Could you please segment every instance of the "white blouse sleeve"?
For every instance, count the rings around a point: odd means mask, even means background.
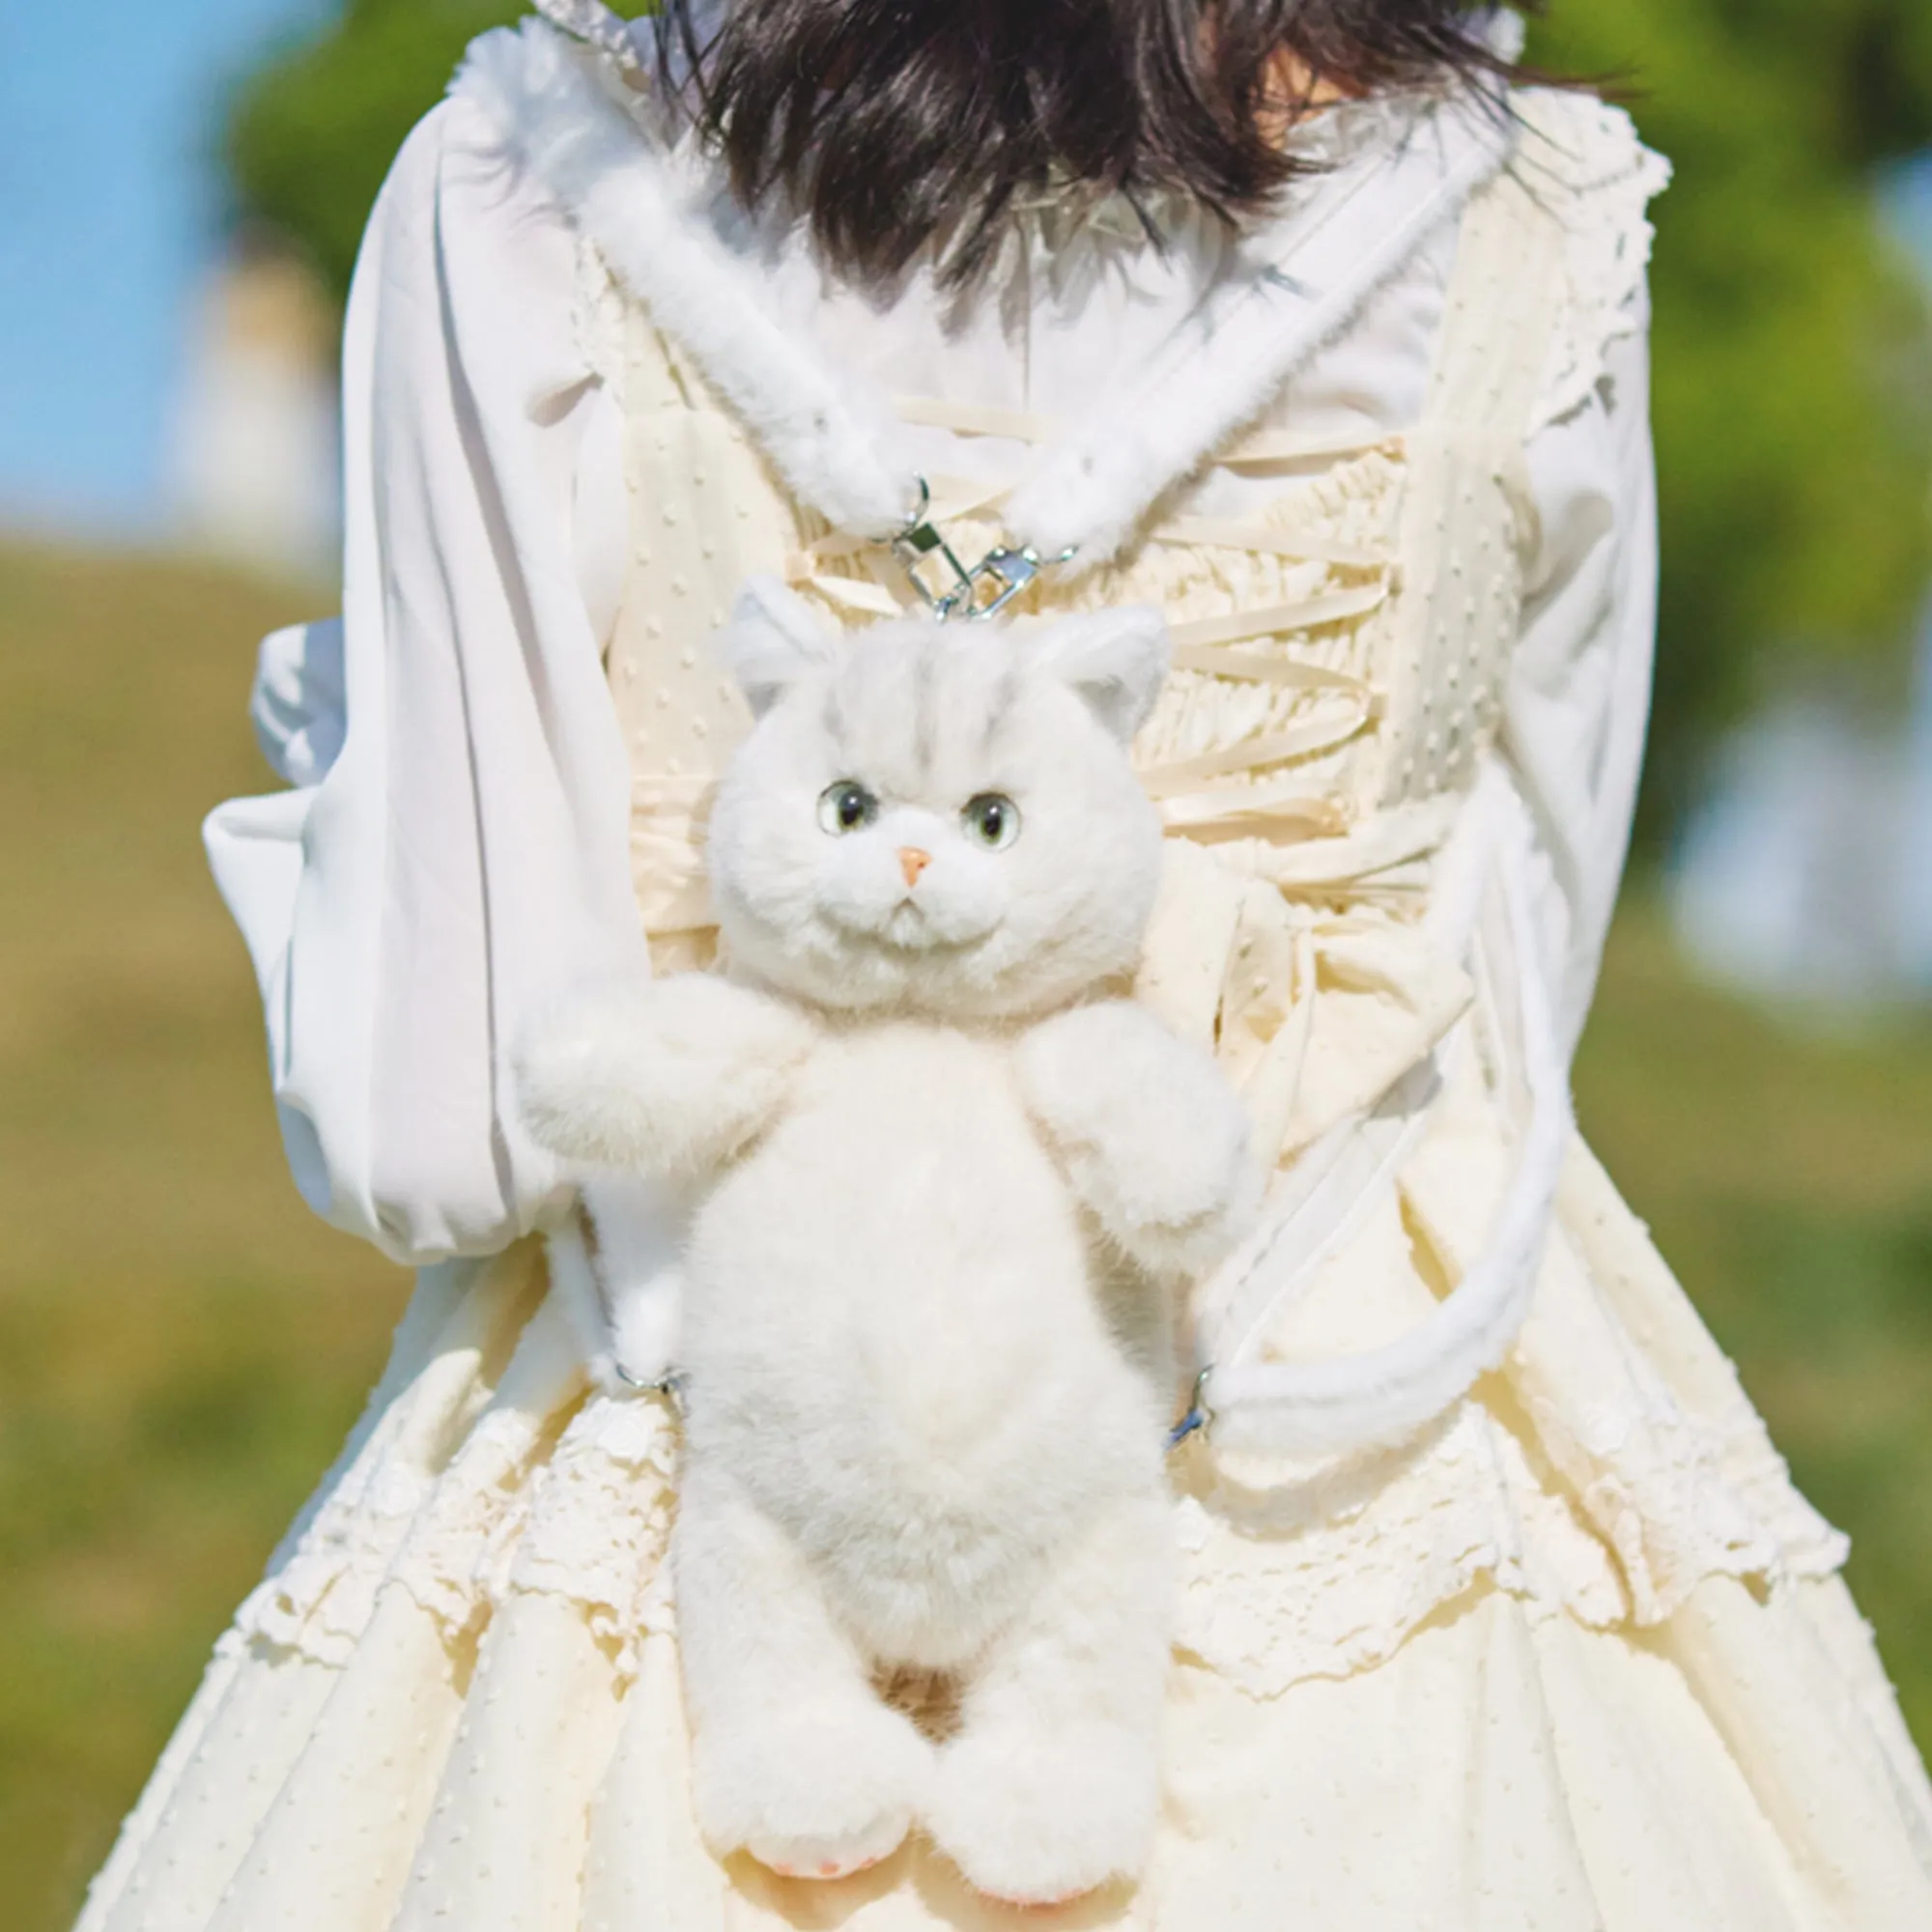
[[[254,708],[263,745],[295,790],[220,807],[207,827],[213,870],[248,944],[265,997],[274,1094],[297,1183],[317,1211],[408,1263],[494,1251],[529,1229],[561,1193],[553,1166],[518,1133],[506,1095],[506,1052],[528,1006],[587,972],[642,966],[645,954],[628,868],[628,767],[600,659],[622,561],[624,497],[618,413],[576,340],[577,246],[567,227],[504,162],[473,109],[452,100],[426,120],[404,150],[376,212],[350,302],[345,350],[347,533],[344,617],[268,640]]]
[[[1533,817],[1538,845],[1537,920],[1561,1048],[1572,1054],[1584,1024],[1625,862],[1648,720],[1655,629],[1658,558],[1654,472],[1648,412],[1647,313],[1639,282],[1617,334],[1602,350],[1601,374],[1584,400],[1530,439],[1529,475],[1543,528],[1504,701],[1503,751]]]

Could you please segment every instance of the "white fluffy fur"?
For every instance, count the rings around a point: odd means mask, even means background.
[[[682,1245],[689,1215],[682,1189],[636,1176],[587,1172],[581,1177],[579,1209],[550,1233],[547,1242],[551,1278],[575,1333],[589,1378],[603,1392],[614,1395],[664,1384],[675,1370],[683,1302]]]
[[[769,1122],[816,1043],[813,1030],[800,1012],[776,1002],[749,1003],[739,990],[708,975],[684,975],[660,982],[643,1001],[628,981],[582,993],[533,1024],[544,1052],[521,1062],[519,1109],[534,1137],[566,1159],[588,1165],[639,1170],[677,1180],[714,1170]]]
[[[1393,163],[1376,153],[1320,185],[1317,209],[1302,226],[1312,231],[1281,271],[1257,261],[1247,279],[1223,285],[1198,327],[1181,331],[1130,396],[1115,396],[1074,434],[1052,448],[1007,502],[1009,527],[1045,555],[1076,547],[1082,567],[1105,562],[1127,547],[1154,501],[1254,420],[1296,370],[1351,323],[1364,304],[1430,234],[1457,215],[1472,191],[1501,168],[1513,146],[1506,107],[1473,95],[1437,103]],[[1365,174],[1392,167],[1405,177],[1404,212],[1366,245],[1345,214]]]
[[[594,55],[544,21],[484,34],[472,46],[452,91],[473,102],[499,131],[507,147],[590,237],[611,270],[642,299],[656,323],[704,369],[796,493],[843,529],[873,537],[889,536],[903,525],[915,493],[909,469],[889,461],[891,424],[883,410],[851,389],[768,311],[761,283],[722,244],[662,144],[613,94]]]
[[[753,586],[742,603],[729,648],[753,705],[767,714],[715,802],[709,826],[712,895],[730,957],[755,977],[829,1009],[996,1018],[1057,1008],[1134,962],[1158,882],[1160,826],[1122,752],[1151,705],[1165,668],[1165,633],[1158,612],[1142,607],[1001,634],[978,625],[886,624],[850,641],[837,654],[772,620],[772,606],[805,608],[779,585]],[[817,819],[817,800],[834,780],[863,775],[883,799],[879,823],[849,838],[827,838]],[[1015,788],[1024,829],[1010,851],[986,852],[965,836],[959,810],[976,793]],[[913,846],[934,861],[915,892],[906,891],[897,854]]]
[[[742,605],[732,647],[761,719],[725,775],[712,818],[712,878],[736,979],[687,979],[603,992],[539,1025],[521,1057],[531,1131],[570,1158],[698,1179],[686,1267],[687,1458],[673,1556],[699,1822],[712,1843],[809,1876],[843,1873],[885,1856],[920,1822],[982,1891],[1025,1903],[1063,1899],[1140,1867],[1152,1833],[1173,1587],[1162,1440],[1175,1394],[1168,1285],[1230,1248],[1254,1197],[1241,1107],[1208,1062],[1100,986],[1133,965],[1153,896],[1161,836],[1125,755],[1162,677],[1165,636],[1151,613],[1131,611],[1023,632],[895,624],[833,649],[769,586]],[[958,1731],[935,1744],[875,1690],[880,1671],[945,1672],[959,1687]],[[975,844],[960,808],[991,790],[1018,805],[1021,832],[1004,850]],[[825,829],[818,800],[845,779],[879,795],[877,818],[850,833]],[[910,886],[898,853],[914,842],[929,861]]]

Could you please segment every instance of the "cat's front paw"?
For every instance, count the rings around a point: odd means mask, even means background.
[[[1089,1724],[1050,1733],[1042,1729],[970,1729],[942,1751],[926,1821],[929,1833],[977,1890],[1009,1904],[1037,1907],[1059,1904],[1142,1871],[1151,1847],[1158,1807],[1157,1755],[1152,1741],[1119,1726]]]
[[[830,1880],[850,1875],[880,1861],[897,1848],[923,1807],[932,1773],[933,1748],[908,1720],[886,1706],[855,1699],[835,1704],[817,1703],[714,1725],[699,1732],[693,1742],[694,1801],[701,1833],[721,1855],[741,1850],[782,1876]]]
[[[1117,1196],[1116,1238],[1145,1267],[1175,1279],[1197,1280],[1208,1274],[1234,1251],[1255,1223],[1264,1194],[1263,1176],[1247,1157],[1244,1121],[1240,1140],[1229,1142],[1231,1158],[1203,1160],[1192,1174],[1185,1171],[1189,1164],[1180,1158],[1156,1187],[1138,1193],[1122,1187]]]
[[[1020,1065],[1030,1106],[1061,1152],[1070,1180],[1107,1233],[1140,1264],[1166,1275],[1198,1276],[1217,1264],[1245,1233],[1261,1194],[1261,1180],[1248,1152],[1248,1121],[1242,1102],[1210,1060],[1175,1039],[1151,1016],[1127,1002],[1109,1002],[1075,1009],[1043,1023],[1022,1043]]]
[[[630,981],[588,987],[532,1015],[519,1036],[514,1065],[517,1104],[526,1128],[541,1146],[585,1166],[681,1178],[700,1174],[760,1131],[781,1107],[793,1077],[815,1039],[810,1026],[793,1008],[709,975],[693,973],[655,982]]]

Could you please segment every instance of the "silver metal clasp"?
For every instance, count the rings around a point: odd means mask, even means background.
[[[963,563],[930,515],[931,493],[925,477],[917,477],[918,503],[902,529],[891,541],[891,547],[910,586],[937,621],[984,621],[1000,614],[1034,583],[1044,569],[1069,561],[1076,553],[1072,547],[1055,558],[1043,558],[1030,547],[999,546],[970,567]]]
[[[995,617],[1032,585],[1047,563],[1033,549],[1002,547],[988,553],[971,574],[978,596],[968,614],[976,620]]]
[[[937,525],[930,520],[930,488],[924,476],[917,477],[918,502],[902,529],[891,540],[892,550],[913,590],[931,612],[943,623],[973,597],[974,576],[955,554]]]
[[[1169,1454],[1173,1453],[1193,1435],[1206,1430],[1211,1421],[1211,1414],[1207,1403],[1207,1387],[1213,1369],[1209,1366],[1202,1368],[1193,1383],[1187,1409],[1169,1431],[1166,1444]]]
[[[672,1370],[657,1379],[645,1380],[635,1376],[613,1358],[612,1365],[616,1378],[630,1389],[640,1394],[652,1394],[664,1397],[681,1419],[686,1413],[686,1391],[689,1385],[689,1375],[683,1371]]]

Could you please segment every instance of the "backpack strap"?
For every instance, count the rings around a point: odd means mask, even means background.
[[[472,47],[452,91],[475,103],[652,316],[730,405],[794,492],[839,531],[880,544],[916,536],[929,550],[941,540],[924,517],[926,489],[904,459],[887,401],[825,360],[771,309],[764,279],[724,244],[701,205],[716,185],[644,97],[627,91],[594,53],[542,20],[484,35]],[[1011,549],[1036,572],[1046,557],[1088,568],[1113,558],[1140,529],[1151,505],[1258,415],[1290,378],[1510,156],[1515,128],[1499,101],[1465,90],[1422,106],[1409,135],[1392,152],[1378,146],[1312,182],[1288,237],[1265,225],[1243,244],[1239,270],[1215,290],[1127,389],[1048,449],[1005,503]]]
[[[1435,949],[1459,961],[1498,936],[1516,966],[1512,1054],[1529,1097],[1513,1177],[1485,1249],[1436,1311],[1396,1341],[1352,1356],[1292,1366],[1263,1359],[1265,1339],[1416,1150],[1442,1084],[1434,1051],[1367,1111],[1340,1122],[1297,1158],[1252,1239],[1200,1290],[1196,1306],[1202,1370],[1185,1429],[1211,1427],[1218,1447],[1290,1456],[1333,1454],[1403,1436],[1443,1413],[1505,1354],[1528,1312],[1573,1126],[1566,1065],[1539,959],[1533,909],[1533,829],[1520,796],[1493,755],[1486,756],[1437,857],[1426,929]],[[1471,200],[1463,218],[1422,428],[1410,437],[1409,581],[1399,651],[1427,652],[1457,632],[1441,602],[1495,595],[1494,582],[1472,582],[1458,558],[1478,554],[1466,520],[1485,478],[1519,504],[1525,545],[1535,530],[1523,445],[1533,426],[1567,293],[1564,228],[1526,168],[1494,177]],[[1399,816],[1400,807],[1383,807],[1374,823]]]

